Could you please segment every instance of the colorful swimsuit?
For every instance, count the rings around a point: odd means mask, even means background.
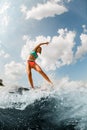
[[[37,62],[28,60],[27,62],[29,63],[30,67],[34,67],[36,63]]]
[[[32,60],[28,60],[28,62],[30,66],[30,67],[34,67],[36,63],[34,59],[34,61]],[[34,56],[35,60],[38,56],[36,52],[36,50],[35,52],[34,50],[30,52],[30,55]]]
[[[36,50],[35,52],[34,50],[30,52],[30,55],[34,56],[35,60],[38,56],[36,52]]]

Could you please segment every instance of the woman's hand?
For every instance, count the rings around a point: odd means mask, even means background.
[[[46,42],[47,46],[49,43],[50,42]]]

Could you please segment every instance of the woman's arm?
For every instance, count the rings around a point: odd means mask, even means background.
[[[36,50],[41,46],[46,44],[47,45],[50,43],[48,42],[44,42],[46,43],[41,43],[36,46],[33,50]]]

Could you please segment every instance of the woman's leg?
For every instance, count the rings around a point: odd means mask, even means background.
[[[35,64],[34,69],[40,73],[49,83],[53,84],[49,78],[43,71],[38,64]]]
[[[31,68],[28,62],[27,61],[27,65],[26,69],[27,69],[28,81],[29,81],[32,88],[34,88],[32,76]]]

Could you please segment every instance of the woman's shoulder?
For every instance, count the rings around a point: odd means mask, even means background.
[[[34,50],[30,51],[30,53],[37,53],[35,52],[37,51]]]

